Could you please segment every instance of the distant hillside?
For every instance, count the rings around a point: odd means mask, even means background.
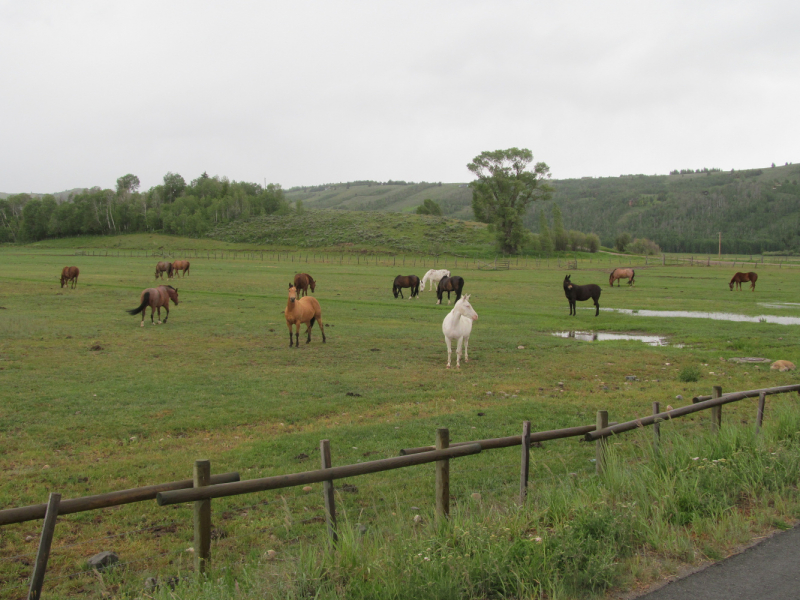
[[[382,251],[437,254],[444,253],[472,256],[483,256],[494,252],[494,236],[485,224],[447,218],[415,215],[341,210],[313,210],[298,214],[262,216],[217,226],[207,236],[220,241],[261,245],[314,248],[349,251]]]
[[[718,250],[718,233],[722,232],[723,252],[756,253],[766,250],[800,249],[800,164],[779,167],[723,172],[718,170],[670,175],[632,175],[612,177],[554,180],[555,194],[552,202],[534,204],[526,217],[526,224],[534,233],[539,229],[538,211],[544,209],[549,219],[553,201],[560,206],[566,228],[600,235],[603,245],[612,246],[617,235],[626,232],[633,236],[653,239],[666,251],[714,253]],[[465,184],[351,182],[290,189],[285,196],[290,201],[301,200],[306,207],[361,211],[411,212],[428,197],[438,202],[445,216],[473,220],[471,189]]]
[[[86,188],[74,188],[74,189],[57,192],[51,194],[41,193],[28,193],[33,198],[41,198],[47,195],[51,195],[55,197],[58,202],[62,202],[68,200],[72,195],[84,192]],[[0,192],[0,199],[4,199],[17,194],[5,193]]]

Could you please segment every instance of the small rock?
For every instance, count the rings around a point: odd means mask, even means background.
[[[195,552],[193,551],[195,551],[193,547],[190,547],[186,549],[186,552],[193,553]]]
[[[50,467],[50,466],[46,464],[47,465],[45,465],[41,468],[45,469],[49,469]]]
[[[361,394],[353,392],[348,392],[347,391],[346,396],[355,397],[361,397]]]
[[[676,395],[675,399],[678,400],[684,400],[684,398],[683,396],[679,394],[680,395]]]
[[[480,417],[485,416],[485,413],[483,412],[478,412],[477,415],[478,416]]]
[[[609,390],[608,386],[603,385],[601,389],[604,391],[608,391]]]
[[[624,377],[626,381],[637,381],[637,377],[633,375],[628,375]]]
[[[25,537],[25,541],[28,542],[33,541],[35,539],[34,536],[29,535]]]
[[[409,510],[414,511],[419,511],[420,509],[419,507],[413,506],[409,508],[411,509]]]
[[[673,410],[673,407],[671,405],[667,405],[666,410],[669,411]]]
[[[422,523],[423,519],[421,516],[421,515],[418,514],[413,517],[413,521],[415,524],[419,524]]]
[[[270,549],[265,553],[265,557],[269,560],[275,560],[277,556],[277,552],[274,550]]]
[[[103,350],[103,348],[102,346],[98,344],[95,344],[90,347],[91,352],[92,351],[98,351]]]
[[[476,492],[471,494],[471,498],[474,500],[479,501],[481,500],[481,494]]]
[[[558,382],[558,384],[557,385],[562,388],[564,387],[564,382]]]
[[[491,396],[493,393],[491,391],[487,391],[486,394],[487,396]]]
[[[303,491],[308,493],[309,492],[313,491],[313,488],[310,486],[304,486],[302,489]]]
[[[524,349],[526,349],[524,348],[526,347],[521,345],[516,348],[521,350]]]
[[[103,551],[93,556],[87,560],[87,563],[90,568],[99,569],[107,568],[108,567],[119,561],[119,557],[116,553],[109,551]]]
[[[771,364],[770,370],[777,370],[781,372],[791,371],[796,369],[795,365],[792,362],[784,360],[778,360]]]

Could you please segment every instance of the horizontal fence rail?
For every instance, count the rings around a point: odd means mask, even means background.
[[[60,501],[58,511],[59,515],[69,514],[155,499],[159,492],[184,489],[193,487],[193,479],[187,479],[167,483],[112,492]],[[48,505],[45,503],[23,507],[0,510],[0,525],[24,522],[44,518]],[[223,484],[240,481],[240,477],[238,471],[211,476],[211,484]]]
[[[163,492],[158,493],[156,500],[160,506],[186,502],[203,500],[296,486],[327,481],[407,467],[476,454],[482,451],[481,444],[468,444],[427,453],[409,456],[403,456],[292,474],[269,477],[224,484],[212,485],[197,488]]]

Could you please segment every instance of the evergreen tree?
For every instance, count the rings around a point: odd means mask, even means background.
[[[539,213],[539,230],[540,228],[539,240],[542,252],[551,252],[553,249],[553,244],[550,232],[544,210],[540,210]]]

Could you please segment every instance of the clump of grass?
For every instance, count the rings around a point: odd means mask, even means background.
[[[681,382],[695,382],[699,381],[700,375],[700,369],[696,366],[687,366],[683,367],[679,373],[678,378]]]

